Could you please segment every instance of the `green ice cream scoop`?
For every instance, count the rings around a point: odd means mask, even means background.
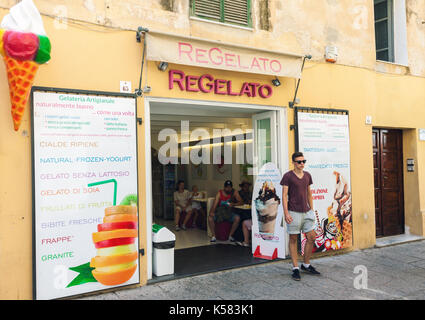
[[[51,43],[48,37],[44,36],[38,35],[39,41],[39,48],[36,56],[34,60],[36,62],[39,64],[43,64],[49,61],[51,57],[50,55],[51,51]]]

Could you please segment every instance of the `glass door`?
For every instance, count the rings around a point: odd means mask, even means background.
[[[252,119],[253,123],[254,138],[253,145],[253,168],[254,180],[262,166],[267,163],[272,162],[278,166],[277,147],[277,122],[276,111],[270,111],[253,115]]]

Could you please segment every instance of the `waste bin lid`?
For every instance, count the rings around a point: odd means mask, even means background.
[[[165,227],[157,224],[153,224],[152,228],[152,232],[156,233],[161,229]]]
[[[175,234],[170,231],[170,230],[163,226],[157,225],[153,225],[153,227],[152,238],[153,242],[158,243],[164,242],[175,241]]]

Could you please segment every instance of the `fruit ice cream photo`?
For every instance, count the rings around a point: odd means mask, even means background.
[[[37,71],[40,64],[44,64],[50,60],[51,44],[49,39],[46,34],[40,13],[34,4],[32,0],[23,0],[11,8],[9,14],[4,17],[0,25],[0,53],[4,60],[6,67],[11,104],[11,111],[15,132],[19,129]]]
[[[272,240],[274,236],[275,227],[279,204],[280,204],[280,198],[276,194],[276,190],[271,181],[265,181],[263,185],[259,192],[259,194],[255,201],[260,235],[262,239],[267,240]]]

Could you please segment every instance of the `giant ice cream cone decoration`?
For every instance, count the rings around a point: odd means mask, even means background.
[[[12,7],[9,14],[5,16],[0,25],[0,53],[3,57],[6,68],[11,104],[11,111],[15,132],[19,129],[37,71],[39,64],[44,64],[50,60],[51,44],[49,38],[46,36],[40,14],[31,0],[24,0]]]

